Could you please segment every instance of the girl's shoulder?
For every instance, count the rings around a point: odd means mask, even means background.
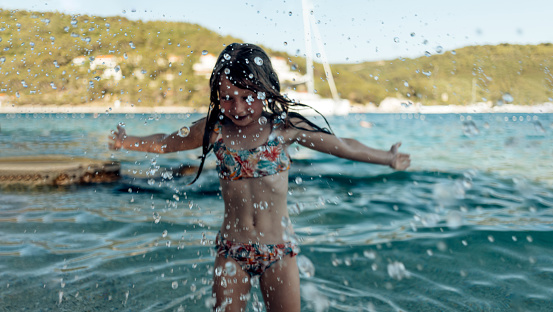
[[[267,116],[271,121],[273,125],[273,127],[283,129],[293,128],[295,126],[304,122],[305,122],[305,117],[304,117],[300,115],[291,113],[289,114],[283,113],[280,115],[275,114],[271,116]]]
[[[310,122],[303,116],[298,114],[291,114],[288,118],[287,126],[290,128],[300,129],[305,130],[311,131],[315,130],[312,126]]]
[[[294,143],[297,139],[301,130],[296,126],[302,123],[302,119],[297,117],[291,116],[277,116],[272,118],[272,135],[282,138],[284,142],[287,142],[287,145]]]

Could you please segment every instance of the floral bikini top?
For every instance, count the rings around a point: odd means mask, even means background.
[[[291,162],[284,145],[282,137],[276,137],[272,131],[269,136],[268,141],[264,144],[256,148],[245,150],[235,150],[226,146],[223,140],[221,123],[216,123],[214,130],[218,135],[215,143],[213,149],[217,159],[217,170],[221,179],[230,180],[237,180],[249,178],[254,178],[272,175],[288,170]],[[276,120],[273,129],[277,127],[281,120]]]

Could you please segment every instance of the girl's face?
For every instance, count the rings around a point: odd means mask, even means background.
[[[235,87],[226,77],[221,79],[220,91],[219,94],[221,110],[224,116],[231,120],[237,126],[244,127],[258,122],[263,112],[263,103],[261,99],[258,99],[257,93],[252,90]]]

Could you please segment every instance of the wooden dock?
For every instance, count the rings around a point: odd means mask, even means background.
[[[77,184],[85,184],[114,182],[120,178],[120,163],[116,161],[103,161],[84,158],[80,158],[58,155],[41,155],[39,156],[31,156],[0,158],[0,187],[21,185],[28,186],[57,186]]]

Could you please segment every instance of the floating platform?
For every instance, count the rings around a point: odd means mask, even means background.
[[[31,156],[0,158],[0,187],[21,185],[30,186],[59,186],[77,184],[82,184],[105,183],[117,181],[120,177],[120,163],[116,161],[102,161],[98,160],[57,155],[42,155],[40,156]]]

